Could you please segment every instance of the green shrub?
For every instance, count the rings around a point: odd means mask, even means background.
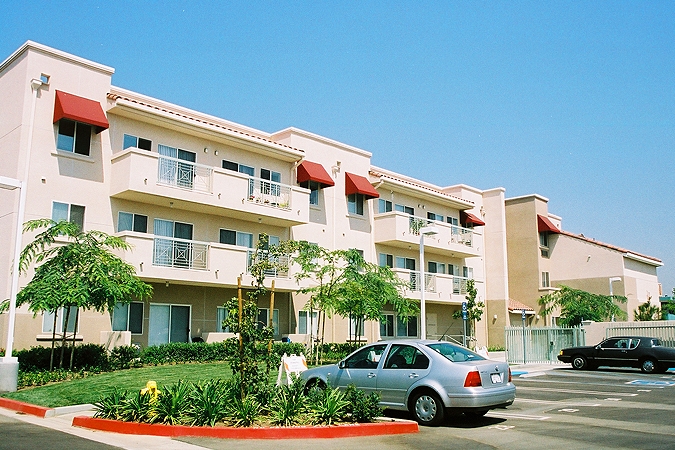
[[[343,420],[347,409],[348,403],[345,398],[345,394],[337,388],[329,388],[322,390],[312,390],[309,399],[309,406],[311,418],[313,423],[331,425],[336,422]]]
[[[94,404],[95,413],[94,414],[94,418],[99,418],[115,420],[122,420],[121,408],[125,402],[128,395],[127,391],[120,391],[116,388],[113,388],[113,391],[108,395],[102,398]]]
[[[243,400],[236,397],[231,405],[228,409],[229,417],[229,421],[233,426],[240,427],[249,427],[255,424],[262,412],[262,406],[256,398],[252,395],[247,395]]]
[[[223,343],[169,343],[156,346],[150,346],[143,349],[140,356],[140,361],[144,364],[157,365],[171,363],[206,362],[210,362],[221,361],[229,359],[229,353],[226,347]]]
[[[190,395],[194,387],[191,383],[179,380],[177,384],[170,386],[164,386],[161,390],[155,402],[153,403],[152,418],[153,423],[161,423],[171,425],[176,425],[186,422],[189,408],[190,408]]]
[[[120,404],[119,413],[119,418],[124,421],[131,422],[147,423],[152,421],[152,394],[148,392],[142,393],[140,390],[134,393],[124,397]]]
[[[353,422],[364,423],[374,422],[375,419],[381,415],[383,408],[379,407],[380,396],[378,393],[374,392],[368,395],[366,395],[364,391],[357,389],[354,384],[350,384],[345,392],[345,396],[348,404],[346,408],[346,412],[350,417]]]
[[[307,398],[304,393],[305,385],[305,381],[296,377],[291,384],[277,387],[276,392],[271,401],[269,409],[271,422],[276,425],[285,426],[289,426],[297,424],[301,421],[302,415],[306,409]]]
[[[140,357],[140,351],[138,347],[132,345],[130,346],[123,346],[115,347],[110,351],[109,360],[109,365],[112,370],[118,370],[127,369],[134,367],[141,366]]]
[[[104,347],[100,345],[90,343],[76,346],[73,364],[73,369],[77,370],[100,371],[105,371],[110,369],[107,353]],[[28,349],[21,350],[15,353],[19,361],[19,370],[22,372],[48,370],[50,365],[51,352],[51,348],[47,347],[32,347]],[[63,362],[65,367],[69,367],[70,357],[72,347],[65,347]],[[61,356],[61,348],[57,346],[54,350],[54,367],[57,367]]]
[[[188,414],[190,418],[190,425],[203,426],[213,426],[224,419],[227,415],[228,410],[227,406],[232,400],[234,396],[231,389],[231,384],[228,384],[221,380],[209,380],[205,382],[194,384],[189,395],[189,405]]]

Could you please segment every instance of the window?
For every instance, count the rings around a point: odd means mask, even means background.
[[[447,223],[452,225],[457,226],[459,222],[458,223],[458,219],[454,217],[449,217],[448,215],[447,219]]]
[[[550,287],[550,285],[549,272],[542,272],[542,279],[541,277],[542,283],[542,287],[545,288]]]
[[[129,331],[133,334],[143,334],[143,314],[144,304],[140,302],[132,302],[128,304],[117,303],[113,310],[112,318],[112,331]]]
[[[431,273],[436,273],[445,274],[445,264],[432,261],[428,261],[428,272]]]
[[[458,269],[452,264],[448,264],[447,267],[448,271],[448,275],[459,275]]]
[[[414,215],[414,208],[412,207],[407,206],[399,204],[396,204],[395,206],[395,210],[401,212],[403,212],[410,215]]]
[[[365,321],[363,317],[350,317],[349,327],[349,339],[353,339],[363,337],[365,334]]]
[[[255,169],[252,167],[237,163],[232,161],[222,160],[222,168],[229,170],[246,174],[253,177],[255,173]]]
[[[549,247],[548,232],[539,233],[540,248],[541,256],[544,257],[548,258],[550,254],[549,251]]]
[[[224,327],[223,324],[224,320],[226,319],[228,315],[228,311],[223,307],[217,307],[217,315],[216,332],[222,333],[225,332],[229,332],[229,328],[228,327]]]
[[[392,210],[392,202],[387,200],[381,199],[382,198],[378,199],[378,212],[381,213],[391,212]]]
[[[379,253],[379,265],[382,267],[388,267],[393,268],[393,255],[389,254]]]
[[[171,342],[190,342],[191,306],[187,305],[165,304],[150,304],[149,311],[148,344],[150,346],[163,344]]]
[[[43,316],[42,333],[54,333],[54,325],[56,325],[55,333],[63,333],[65,328],[66,333],[73,333],[75,330],[75,325],[78,308],[77,306],[69,306],[69,313],[65,307],[58,308],[56,315],[56,323],[55,318],[54,311],[44,311]],[[66,319],[68,323],[66,327]]]
[[[396,337],[417,337],[417,316],[409,316],[406,323],[401,317],[397,317],[396,332]]]
[[[52,219],[56,222],[64,220],[71,222],[77,225],[83,231],[84,219],[85,206],[74,205],[57,202],[53,202],[52,209]]]
[[[392,346],[384,366],[385,369],[426,369],[429,365],[429,358],[419,350],[412,346],[396,344]]]
[[[168,158],[160,158],[159,163],[159,181],[170,185],[192,189],[195,176],[195,171],[196,153],[160,144],[158,147],[158,153]]]
[[[310,194],[309,198],[310,204],[311,205],[319,206],[319,191],[320,187],[321,187],[319,183],[314,181],[309,181],[308,183],[308,187],[310,190]]]
[[[253,248],[253,236],[251,233],[247,233],[224,229],[220,229],[220,243],[224,244],[235,245],[249,248]]]
[[[395,333],[394,326],[394,314],[384,314],[380,322],[380,337],[394,337]]]
[[[365,198],[364,198],[363,194],[355,193],[356,194],[351,194],[347,196],[348,207],[348,211],[350,214],[363,215],[364,213],[364,202]]]
[[[136,214],[129,213],[120,211],[118,214],[118,225],[117,230],[118,232],[125,231],[132,231],[136,232],[147,233],[147,225],[148,217],[144,215]]]
[[[58,126],[57,149],[60,150],[83,155],[89,156],[90,150],[90,145],[92,130],[91,125],[73,121],[68,119],[61,119]]]
[[[397,256],[395,259],[396,263],[396,268],[402,269],[415,270],[415,263],[416,263],[415,259],[410,258],[400,257]]]
[[[348,368],[361,369],[359,368],[368,369],[373,369],[377,368],[381,357],[387,345],[385,344],[377,344],[369,346],[363,348],[345,360],[345,367]]]
[[[267,169],[261,168],[260,171],[260,178],[264,180],[270,180],[268,181],[261,181],[261,192],[265,194],[269,194],[277,196],[281,195],[280,194],[280,187],[278,183],[282,182],[281,181],[281,173],[273,171]]]
[[[463,277],[469,279],[473,279],[473,268],[471,267],[464,266],[463,269]]]
[[[309,320],[310,316],[308,311],[298,311],[298,334],[309,334],[308,331],[310,328]],[[317,336],[318,332],[318,311],[312,311],[311,318],[311,324],[312,336]]]
[[[258,329],[263,329],[261,328],[265,326],[269,326],[269,308],[258,308]],[[280,335],[279,330],[279,309],[274,309],[273,319],[272,324],[273,322],[274,336],[277,337]]]
[[[184,223],[161,219],[154,219],[154,246],[153,265],[169,267],[179,267],[188,268],[193,267],[193,245],[191,241],[193,234],[193,225]]]
[[[427,218],[430,220],[444,222],[444,216],[442,215],[436,214],[432,212],[427,212]]]
[[[132,135],[124,134],[123,149],[126,149],[132,147],[150,151],[152,144],[151,140],[146,139],[137,137]]]

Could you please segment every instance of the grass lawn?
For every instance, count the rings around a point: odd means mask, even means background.
[[[43,386],[28,388],[12,393],[5,394],[4,397],[46,407],[55,407],[97,402],[103,396],[107,395],[116,387],[120,390],[134,391],[142,389],[149,380],[155,380],[160,390],[166,385],[173,385],[180,379],[196,382],[201,380],[216,379],[229,379],[232,374],[228,362],[218,362],[216,363],[201,363],[155,366],[111,372],[88,376],[86,378],[56,383]],[[273,370],[273,375],[276,380],[276,370]]]

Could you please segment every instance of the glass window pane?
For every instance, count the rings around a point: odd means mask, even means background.
[[[70,222],[76,224],[80,230],[83,230],[84,221],[84,217],[85,207],[77,205],[70,205]]]
[[[57,141],[57,149],[72,152],[73,150],[75,138],[75,122],[65,119],[61,119],[59,122],[59,127]]]
[[[237,242],[236,231],[231,230],[221,229],[220,232],[220,243],[225,244],[232,245],[236,245]]]
[[[222,160],[222,168],[225,169],[237,172],[239,169],[239,165],[235,162],[224,160]]]
[[[150,151],[151,149],[152,141],[147,139],[139,138],[138,141],[138,148]]]
[[[227,310],[223,307],[217,307],[217,321],[216,328],[217,332],[229,332],[229,329],[227,327],[223,327],[223,322],[227,317]]]
[[[66,204],[57,202],[53,202],[52,211],[52,219],[56,222],[69,219],[68,210],[70,205]]]
[[[92,127],[89,125],[81,123],[77,123],[76,128],[75,149],[75,153],[88,156],[90,153],[90,143],[92,131]]]
[[[298,314],[298,333],[301,334],[307,334],[307,320],[308,312],[306,311],[299,311]]]
[[[133,228],[133,214],[128,213],[124,212],[118,212],[118,225],[117,230],[118,232],[125,231],[131,231]]]
[[[43,313],[43,317],[42,332],[45,333],[52,333],[53,331],[54,319],[54,312],[52,311],[44,311]]]
[[[132,147],[137,147],[138,140],[139,139],[135,136],[124,134],[123,149],[126,149]]]
[[[165,220],[161,219],[154,219],[154,234],[158,236],[173,237],[173,229],[174,225],[172,221]]]
[[[67,322],[66,332],[71,333],[75,332],[75,324],[77,319],[78,307],[76,306],[69,306],[71,307],[61,309],[60,313],[62,313],[61,323],[62,329]]]
[[[129,304],[129,331],[133,334],[142,334],[143,330],[143,312],[144,304],[140,302],[133,302]]]
[[[255,169],[253,167],[247,166],[240,164],[239,167],[239,171],[240,173],[244,173],[252,177],[253,177],[255,173]]]
[[[253,234],[249,233],[245,233],[239,232],[237,234],[236,241],[236,245],[245,247],[249,248],[253,248]]]
[[[128,317],[128,313],[129,305],[120,303],[116,303],[113,310],[112,317],[112,331],[127,331]]]
[[[318,189],[315,189],[310,191],[309,201],[310,205],[318,205],[319,203],[319,193]]]
[[[144,215],[140,215],[134,214],[133,229],[133,231],[138,232],[147,233],[147,225],[148,217]]]

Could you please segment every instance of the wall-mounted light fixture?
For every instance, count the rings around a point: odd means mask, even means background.
[[[165,284],[166,287],[168,288],[170,284],[169,281],[166,281]]]
[[[205,152],[203,153],[208,153],[208,148],[206,147],[204,147],[203,151]]]

